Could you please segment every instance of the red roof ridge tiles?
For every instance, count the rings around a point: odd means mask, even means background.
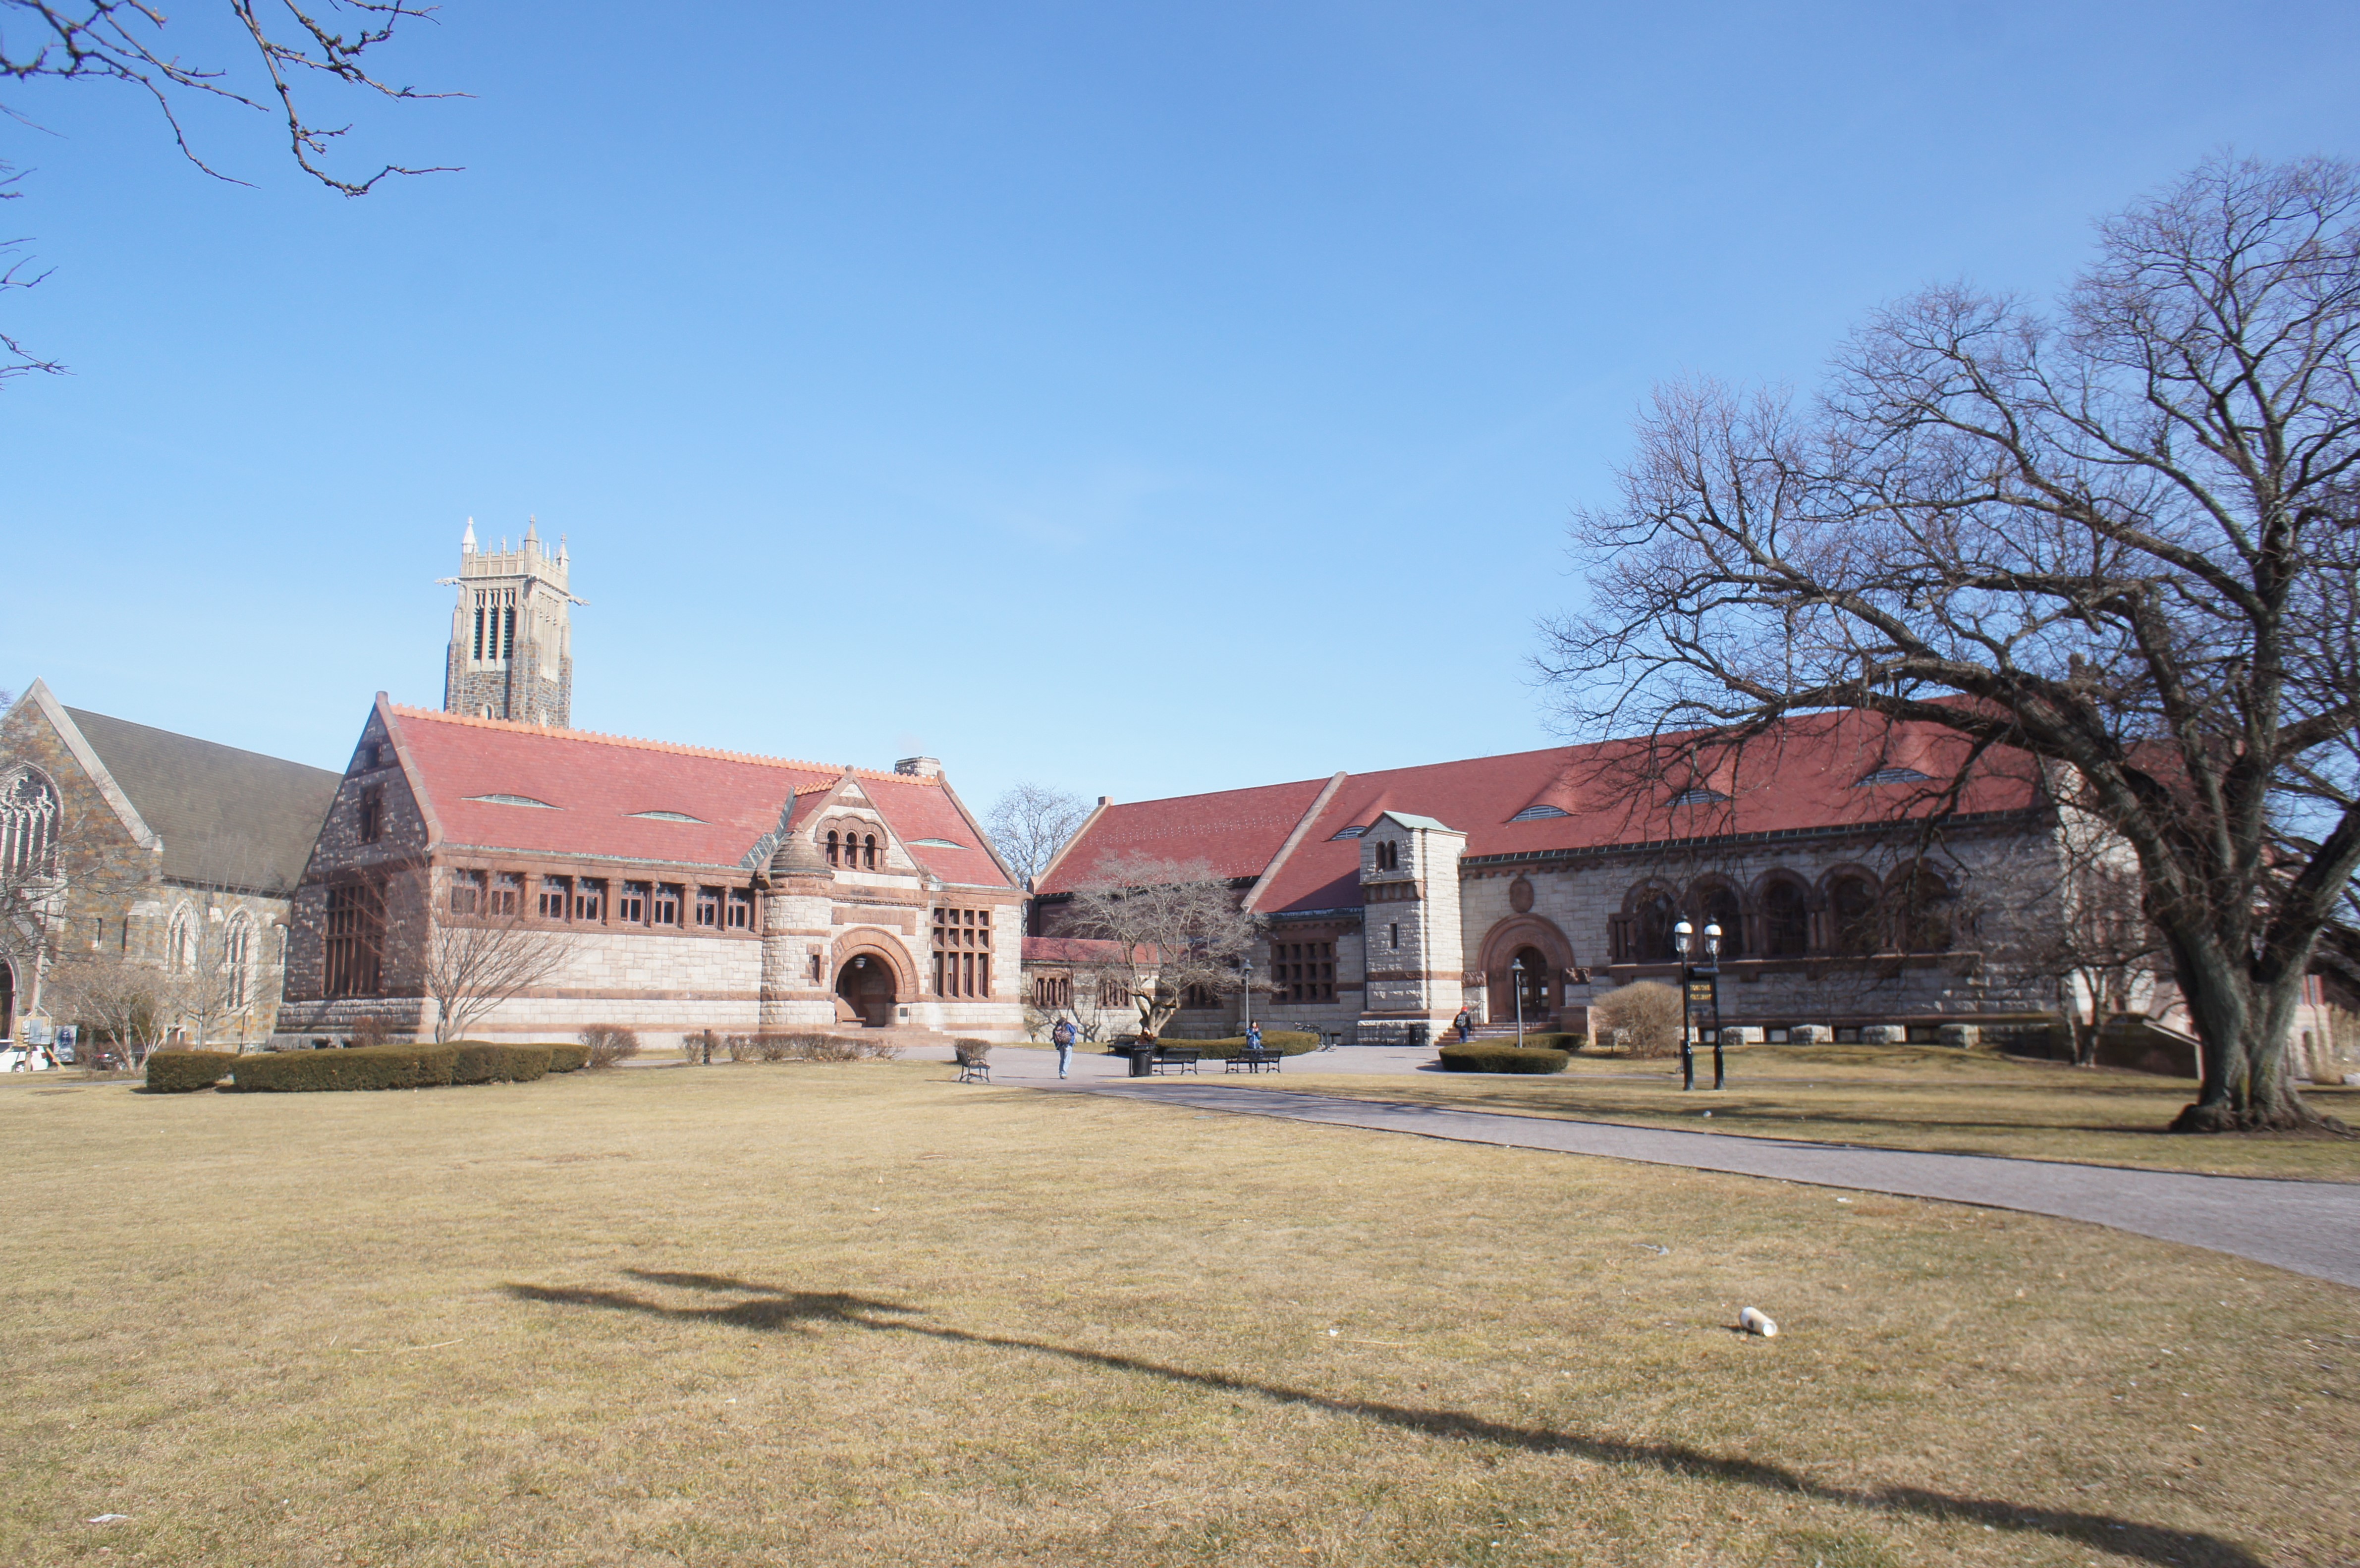
[[[679,756],[732,761],[842,777],[941,787],[941,778],[735,752],[715,748],[516,721],[494,719],[388,702],[389,711],[406,719],[424,720],[497,731],[572,739]],[[834,788],[830,785],[797,789],[796,794]]]

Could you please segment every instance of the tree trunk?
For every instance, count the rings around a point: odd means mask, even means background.
[[[2286,1048],[2307,964],[2299,961],[2269,971],[2252,962],[2242,962],[2208,933],[2168,931],[2179,982],[2202,1048],[2204,1079],[2198,1099],[2182,1110],[2170,1127],[2173,1132],[2350,1131],[2341,1121],[2316,1112],[2297,1093],[2286,1072]]]

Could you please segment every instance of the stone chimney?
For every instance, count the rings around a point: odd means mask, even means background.
[[[930,757],[920,756],[898,759],[894,765],[894,771],[899,774],[937,779],[943,772],[943,767],[939,759]]]

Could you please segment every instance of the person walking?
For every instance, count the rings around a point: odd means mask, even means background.
[[[1465,1043],[1470,1039],[1473,1021],[1470,1010],[1463,1006],[1454,1019],[1454,1027],[1460,1043]]]
[[[1062,1080],[1068,1076],[1076,1036],[1076,1031],[1071,1020],[1060,1018],[1053,1029],[1052,1039],[1058,1054],[1058,1077]]]

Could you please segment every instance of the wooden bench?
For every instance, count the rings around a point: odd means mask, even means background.
[[[1243,1051],[1227,1060],[1224,1072],[1232,1073],[1240,1072],[1257,1073],[1266,1071],[1275,1073],[1282,1072],[1282,1064],[1284,1059],[1283,1052],[1265,1049],[1259,1051]]]
[[[1169,1072],[1195,1074],[1198,1073],[1202,1053],[1200,1050],[1190,1048],[1169,1048],[1158,1045],[1150,1065],[1151,1074],[1162,1075]]]

